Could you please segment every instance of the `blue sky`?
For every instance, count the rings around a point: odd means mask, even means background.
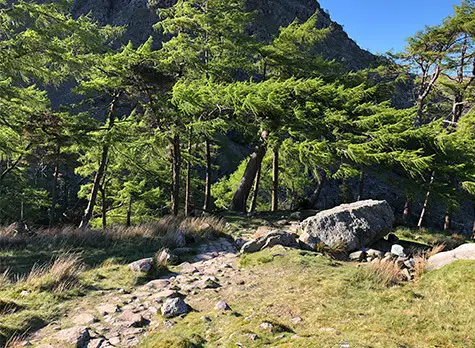
[[[406,38],[412,35],[426,25],[433,25],[438,24],[448,15],[453,13],[453,6],[459,4],[461,0],[318,0],[322,8],[329,10],[332,19],[342,25],[351,38],[355,40],[361,47],[375,53],[383,53],[392,49],[398,51],[404,47]]]

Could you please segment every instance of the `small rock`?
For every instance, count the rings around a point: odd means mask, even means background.
[[[203,281],[201,287],[203,289],[215,289],[221,287],[221,285],[217,282],[216,278],[212,277],[213,278],[209,278]]]
[[[28,296],[30,293],[30,291],[24,290],[22,292],[21,290],[20,296]]]
[[[156,279],[158,280],[153,280],[144,285],[144,287],[155,290],[159,289],[163,289],[167,287],[170,283],[168,280],[164,279]]]
[[[405,263],[408,259],[405,257],[399,257],[396,259],[396,263],[399,268],[403,268],[405,267]]]
[[[54,339],[73,345],[76,347],[83,347],[87,344],[90,339],[90,336],[88,328],[84,326],[78,326],[62,330],[53,335]]]
[[[205,322],[210,322],[212,321],[210,317],[204,316],[203,317],[202,315],[201,320]]]
[[[293,317],[290,321],[293,323],[298,324],[296,323],[300,323],[304,320],[302,318],[298,317],[294,318]]]
[[[265,329],[269,330],[273,328],[273,324],[272,324],[268,322],[264,322],[259,326],[263,329]]]
[[[373,258],[383,258],[385,256],[385,252],[378,250],[374,249],[370,249],[366,251],[367,256]]]
[[[94,338],[96,339],[92,339],[87,345],[87,348],[98,348],[102,347],[102,346],[105,341],[105,339],[103,338]]]
[[[129,263],[129,268],[133,271],[139,273],[141,272],[146,273],[150,271],[153,265],[153,258],[146,258],[134,262],[130,264]]]
[[[169,250],[165,249],[157,253],[156,258],[158,264],[161,265],[173,265],[177,264],[178,260],[178,257],[175,255],[170,253]]]
[[[161,309],[161,312],[163,316],[167,318],[171,318],[185,314],[189,312],[189,306],[180,298],[174,298],[170,299],[167,299],[163,305]]]
[[[363,260],[366,256],[366,252],[362,251],[358,251],[354,252],[349,255],[349,259],[353,261],[363,261]]]
[[[109,339],[109,343],[114,346],[119,346],[119,345],[121,342],[120,337],[118,336],[114,337],[113,337]]]
[[[215,305],[215,309],[218,310],[223,311],[227,311],[231,310],[230,306],[224,301],[220,301]]]
[[[120,312],[120,308],[118,305],[114,304],[105,304],[97,307],[98,312],[102,315],[105,316],[103,315],[113,314],[117,312]]]
[[[164,290],[154,295],[154,301],[159,302],[163,302],[164,300],[165,299],[177,297],[179,296],[179,293],[173,290]]]
[[[401,274],[404,276],[405,280],[410,281],[411,281],[412,278],[410,273],[408,269],[406,268],[405,268],[401,270]]]
[[[124,311],[119,317],[120,322],[128,323],[124,326],[131,327],[141,327],[145,325],[146,323],[145,319],[141,316],[143,315],[127,310],[129,311]]]
[[[167,328],[171,328],[176,325],[175,324],[175,323],[169,320],[165,320],[164,323],[164,324]]]
[[[411,269],[415,267],[415,263],[414,259],[410,259],[406,261],[405,260],[404,264],[407,268]]]
[[[251,334],[248,334],[249,339],[253,341],[256,341],[258,339],[258,335],[253,333],[249,333]]]
[[[97,322],[98,320],[93,314],[89,313],[83,313],[78,315],[72,319],[72,322],[77,325],[86,325]]]
[[[403,246],[402,246],[398,244],[393,244],[391,248],[391,254],[396,255],[402,257],[406,257]]]

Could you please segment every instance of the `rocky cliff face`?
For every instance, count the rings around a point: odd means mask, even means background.
[[[253,25],[252,30],[260,40],[269,40],[281,27],[289,24],[296,18],[303,22],[310,17],[315,11],[319,10],[319,28],[325,28],[333,25],[334,29],[327,39],[317,47],[318,52],[327,58],[345,62],[346,66],[350,69],[359,69],[367,67],[376,58],[370,52],[363,50],[352,40],[348,36],[340,25],[332,21],[329,15],[323,11],[316,0],[247,0],[248,10],[256,11],[257,17]],[[89,13],[101,23],[127,27],[123,40],[126,42],[131,41],[136,44],[144,43],[152,34],[158,43],[163,40],[158,33],[151,28],[159,19],[156,13],[157,9],[169,7],[174,4],[175,0],[75,0],[73,9],[75,16]]]

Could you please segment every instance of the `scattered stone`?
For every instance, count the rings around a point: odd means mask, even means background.
[[[145,320],[141,314],[135,313],[129,310],[122,312],[118,319],[123,323],[121,325],[129,327],[140,327],[145,326],[146,322]]]
[[[393,244],[391,248],[391,254],[396,255],[400,257],[406,257],[406,255],[404,251],[404,247],[398,244]]]
[[[302,322],[303,320],[302,318],[298,317],[294,318],[293,317],[290,321],[293,323],[297,324]]]
[[[324,328],[320,328],[319,331],[322,332],[336,332],[336,329],[335,328],[325,327]]]
[[[98,348],[102,347],[105,340],[104,338],[96,338],[91,340],[90,340],[88,344],[87,343],[87,348]]]
[[[263,236],[254,240],[252,240],[243,245],[241,249],[241,253],[252,253],[268,248],[272,248],[273,246],[280,245],[289,247],[298,248],[299,246],[295,235],[282,230],[276,230],[269,232]]]
[[[227,311],[231,310],[230,306],[224,301],[220,301],[215,305],[215,309],[218,310],[223,311]]]
[[[203,289],[216,289],[222,286],[220,285],[215,277],[211,277],[213,278],[208,278],[203,281],[201,287]]]
[[[410,269],[413,269],[415,267],[415,263],[414,258],[413,260],[412,258],[404,262],[404,266]]]
[[[72,322],[77,325],[86,325],[94,323],[98,321],[98,320],[93,314],[89,313],[85,312],[87,313],[83,313],[76,316],[72,319]]]
[[[30,295],[30,291],[24,290],[22,292],[21,290],[20,296],[26,296]]]
[[[259,326],[263,329],[269,330],[273,328],[274,327],[273,324],[272,324],[268,322],[264,322]]]
[[[143,286],[152,290],[163,289],[170,285],[170,283],[168,280],[164,279],[159,279],[155,280],[152,280]]]
[[[254,233],[252,237],[254,238],[252,239],[257,239],[262,237],[276,229],[271,226],[259,226]]]
[[[303,233],[299,239],[313,250],[320,242],[329,246],[338,245],[343,245],[347,251],[358,250],[372,244],[385,236],[385,235],[391,228],[395,220],[393,211],[386,201],[366,200],[368,201],[361,201],[350,204],[345,204],[332,209],[320,212],[315,216],[309,218],[302,222],[301,226]]]
[[[164,300],[165,299],[178,297],[180,295],[177,291],[171,290],[165,290],[153,295],[154,296],[154,301],[159,302],[163,302]]]
[[[140,272],[147,273],[152,269],[153,263],[153,258],[146,258],[131,263],[129,266],[130,269],[135,272],[140,273]]]
[[[119,336],[114,336],[116,337],[113,337],[109,339],[109,343],[114,346],[120,346],[118,345],[122,342],[121,341]]]
[[[383,258],[385,256],[385,252],[378,250],[374,249],[370,249],[366,251],[367,256],[373,258]]]
[[[88,328],[84,326],[78,326],[65,329],[62,330],[53,335],[53,338],[59,341],[67,343],[75,346],[76,347],[85,347],[90,339],[90,336]]]
[[[117,312],[120,312],[120,308],[118,305],[114,304],[105,304],[97,307],[98,312],[99,312],[102,316],[107,315],[113,314]]]
[[[403,268],[405,267],[405,263],[408,259],[405,257],[398,257],[395,262],[399,268]]]
[[[449,264],[458,260],[475,260],[475,244],[464,244],[459,247],[453,250],[439,253],[430,257],[428,260],[428,265],[427,270],[434,270],[439,269]]]
[[[201,320],[205,322],[210,322],[212,321],[210,317],[204,316],[203,317],[202,315]]]
[[[349,255],[349,259],[352,261],[362,261],[364,260],[366,256],[366,252],[364,251],[358,251],[354,252]]]
[[[401,270],[401,274],[404,276],[405,280],[410,281],[411,281],[412,277],[408,269],[406,268],[405,268]]]
[[[174,298],[170,299],[167,299],[163,305],[161,309],[161,312],[163,316],[167,318],[171,318],[185,314],[189,312],[189,306],[185,303],[183,299],[179,298]]]
[[[176,325],[175,324],[175,323],[169,320],[165,320],[164,323],[164,324],[167,328],[171,328]]]
[[[177,264],[178,260],[178,257],[170,252],[167,248],[163,250],[159,251],[156,256],[156,260],[159,265],[173,265]]]
[[[250,340],[255,341],[258,339],[258,335],[253,333],[249,333],[248,336]]]

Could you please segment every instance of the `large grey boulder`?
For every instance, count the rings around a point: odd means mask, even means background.
[[[323,211],[314,216],[307,219],[302,222],[301,226],[303,233],[299,240],[313,249],[321,242],[329,246],[341,245],[348,251],[356,250],[368,247],[386,235],[392,227],[395,219],[394,214],[389,204],[385,201],[366,200],[339,206],[329,210]]]
[[[258,238],[250,241],[244,244],[241,249],[241,253],[253,253],[267,248],[271,248],[277,245],[298,248],[299,246],[297,241],[296,236],[288,232],[280,230],[275,230],[269,232]]]
[[[184,302],[184,300],[178,297],[176,298],[170,298],[166,300],[161,309],[162,315],[166,318],[171,318],[179,316],[188,313],[190,309],[188,305]]]
[[[465,244],[453,250],[445,252],[442,252],[432,256],[428,259],[427,266],[427,270],[434,270],[439,269],[449,264],[458,260],[471,260],[475,261],[475,244]]]

